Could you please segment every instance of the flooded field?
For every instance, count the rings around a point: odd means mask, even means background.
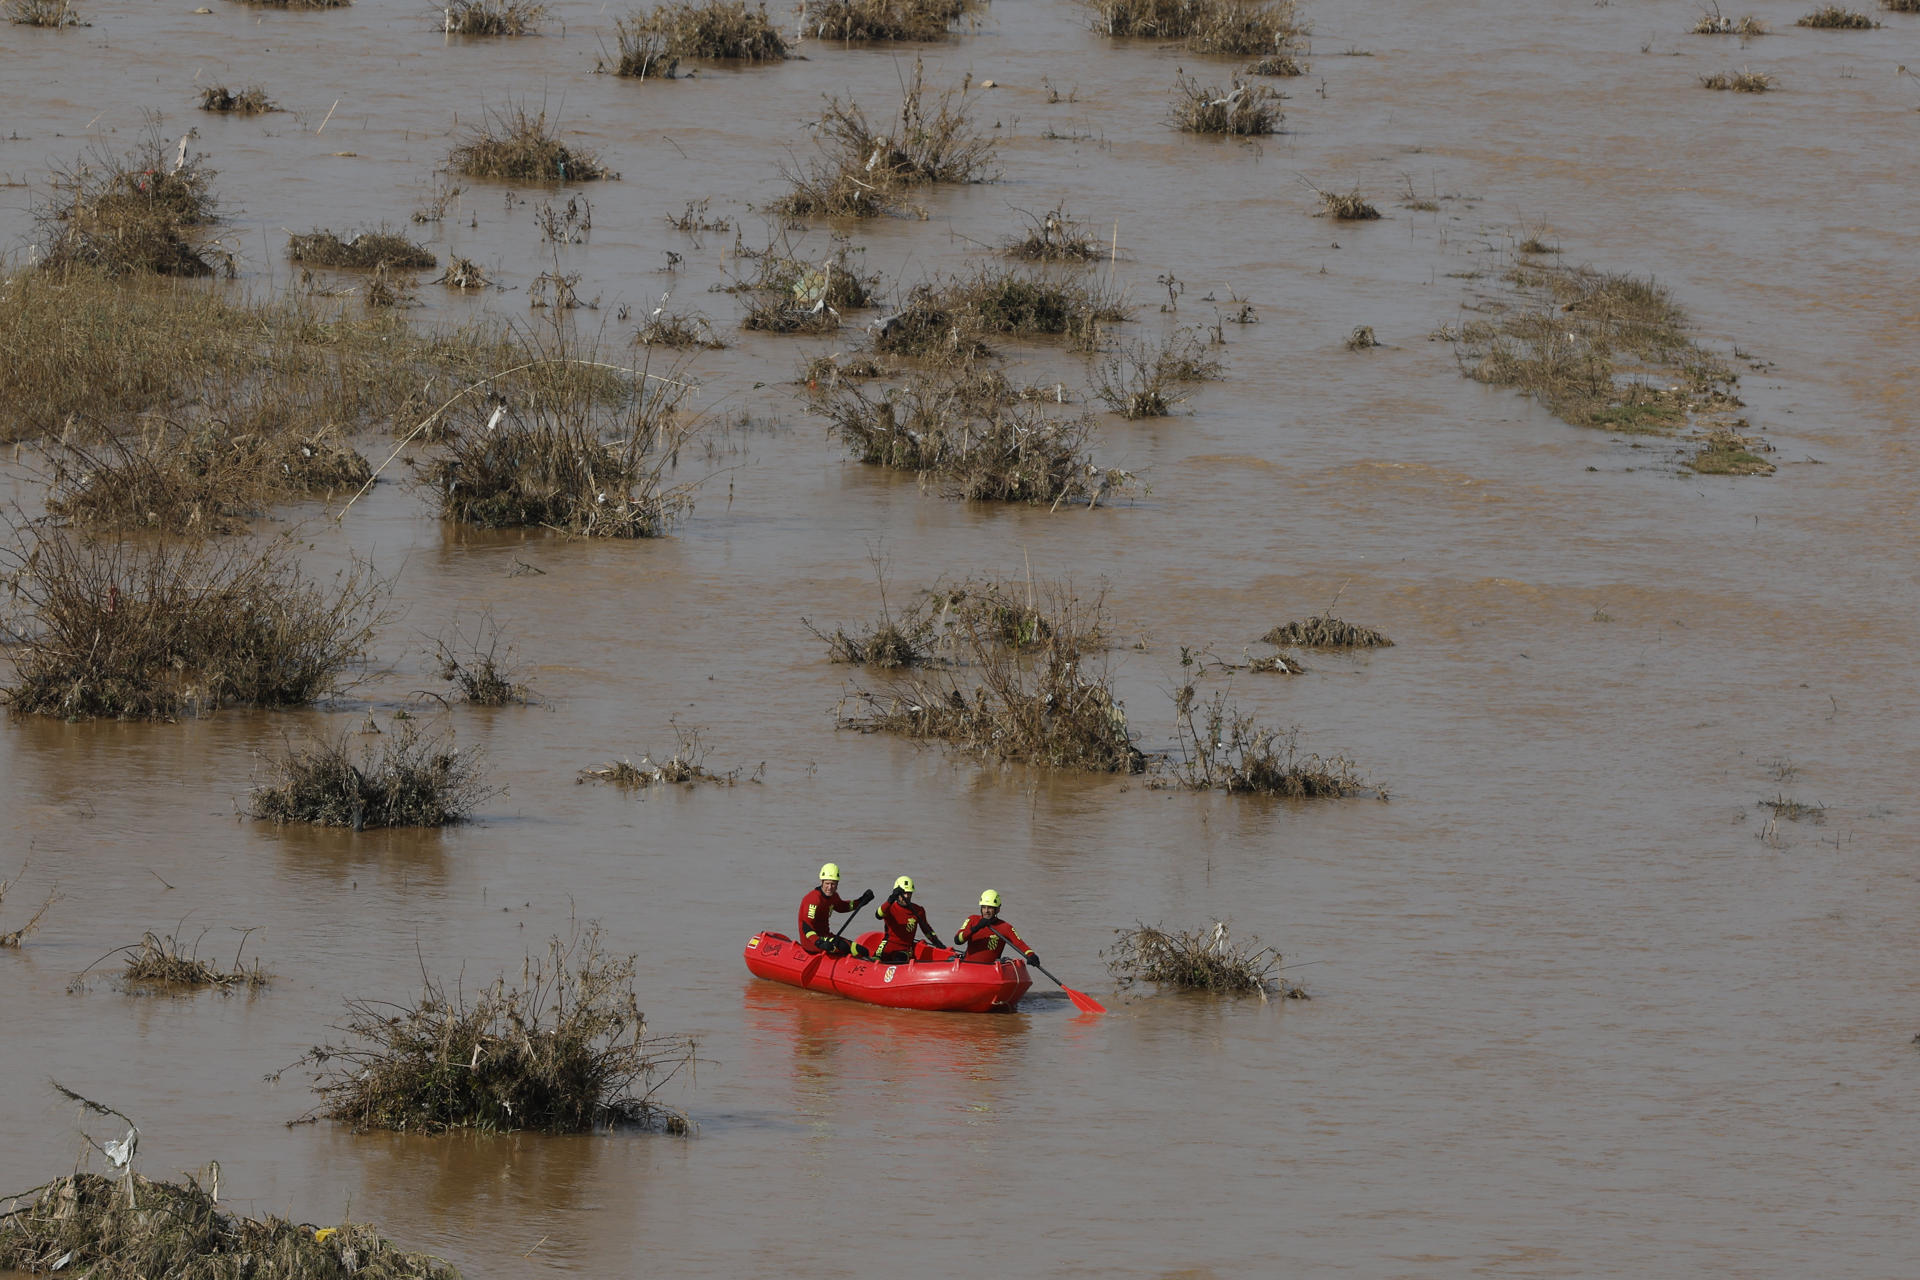
[[[872,1264],[873,1253],[1043,1276],[1899,1276],[1916,1267],[1920,702],[1908,660],[1919,582],[1920,231],[1912,217],[1920,106],[1920,17],[1874,9],[1877,30],[1809,30],[1768,0],[1763,37],[1695,36],[1692,3],[1312,5],[1276,135],[1196,137],[1168,123],[1177,70],[1227,90],[1244,61],[1097,35],[1072,0],[998,0],[947,42],[862,48],[809,39],[787,61],[643,81],[606,74],[621,10],[560,2],[528,38],[447,38],[438,9],[386,0],[315,12],[78,0],[83,27],[0,26],[0,249],[30,270],[50,175],[96,149],[124,155],[147,128],[205,158],[237,278],[204,286],[254,298],[368,288],[366,273],[290,263],[288,236],[388,227],[428,246],[406,315],[424,328],[492,315],[551,336],[557,276],[584,302],[556,323],[619,357],[654,310],[703,313],[727,347],[651,357],[690,381],[701,427],[667,476],[695,499],[666,537],[618,540],[442,523],[403,451],[360,500],[277,504],[253,535],[293,532],[309,575],[366,562],[392,582],[392,609],[353,690],[308,709],[130,722],[13,717],[0,730],[0,933],[59,896],[19,949],[0,950],[0,1194],[65,1174],[85,1148],[49,1077],[134,1116],[149,1177],[221,1162],[223,1206],[324,1224],[349,1213],[478,1277],[647,1272],[693,1278]],[[1085,272],[1132,306],[1110,344],[1218,329],[1225,377],[1192,385],[1170,416],[1125,420],[1094,395],[1097,364],[1059,338],[994,342],[1008,374],[1097,414],[1090,455],[1137,480],[1100,504],[976,504],[852,459],[809,406],[803,362],[859,349],[916,285],[977,268],[1056,207],[1087,223],[1109,254]],[[1201,680],[1313,752],[1345,755],[1392,798],[1290,801],[1152,786],[1149,778],[998,765],[835,723],[883,674],[832,662],[814,634],[878,614],[877,556],[894,606],[941,582],[1063,580],[1106,596],[1114,686],[1143,751],[1173,754],[1183,651],[1217,658]],[[662,1092],[698,1133],[435,1137],[295,1124],[316,1100],[294,1060],[332,1036],[349,997],[411,1000],[423,971],[476,990],[577,921],[599,920],[613,950],[634,953],[649,1028],[696,1037],[699,1062]],[[1737,375],[1738,416],[1773,475],[1697,475],[1698,436],[1573,427],[1513,390],[1465,378],[1456,342],[1522,264],[1651,276],[1692,318],[1692,338]],[[1043,978],[1012,1016],[880,1010],[751,979],[739,954],[755,930],[792,928],[794,905],[831,858],[851,895],[911,874],[936,926],[952,931],[990,884],[1049,969],[1111,1010],[1084,1018]],[[314,733],[400,732],[404,716],[483,753],[490,794],[472,822],[435,831],[274,826],[241,816],[271,754]],[[809,159],[828,96],[890,121],[919,57],[930,91],[968,84],[999,180],[916,190],[924,214],[787,223],[770,210]],[[1113,982],[1099,954],[1136,921],[1202,929],[1219,919],[1280,948],[1311,1001],[1218,1000]],[[779,236],[812,263],[850,237],[884,301],[822,335],[746,333],[735,282]],[[488,112],[539,111],[619,177],[573,186],[448,177],[445,157]],[[248,994],[128,995],[95,960],[151,931],[196,936],[225,962],[243,931],[273,983]],[[490,614],[521,663],[533,705],[448,706],[432,643]],[[1334,603],[1394,647],[1303,655],[1303,675],[1229,672],[1270,628]],[[627,791],[579,782],[581,769],[670,752],[690,728],[734,784]],[[0,454],[11,540],[46,504],[44,441]],[[204,88],[260,85],[283,110],[244,117],[196,110]],[[1750,67],[1774,78],[1766,93],[1709,92],[1701,77]],[[1364,193],[1379,220],[1322,218],[1319,191]],[[430,281],[457,256],[500,286],[461,293]],[[414,423],[353,441],[378,467]],[[670,225],[703,200],[707,232]]]

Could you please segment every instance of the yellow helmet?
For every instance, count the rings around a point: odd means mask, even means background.
[[[997,891],[989,888],[982,892],[979,901],[981,907],[990,907],[998,908],[1002,905],[1000,896]]]
[[[911,877],[902,875],[894,881],[893,889],[898,892],[914,893],[914,883]]]
[[[818,878],[823,881],[831,880],[837,881],[841,878],[839,866],[831,861],[822,865]]]

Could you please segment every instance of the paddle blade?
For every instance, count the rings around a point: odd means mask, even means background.
[[[1087,1013],[1098,1014],[1103,1014],[1107,1011],[1103,1005],[1084,993],[1063,985],[1062,989],[1077,1009]]]
[[[802,969],[799,976],[799,985],[804,986],[810,984],[822,962],[823,962],[827,955],[823,952],[815,955]]]

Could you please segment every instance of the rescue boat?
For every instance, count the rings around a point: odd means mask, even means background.
[[[956,964],[956,952],[917,942],[914,961],[890,964],[865,959],[812,955],[787,935],[765,930],[748,941],[743,955],[747,966],[757,977],[886,1007],[932,1011],[991,1012],[1012,1010],[1033,983],[1024,960],[1006,957],[989,964]],[[862,935],[858,942],[867,952],[877,948],[882,936],[878,931]]]

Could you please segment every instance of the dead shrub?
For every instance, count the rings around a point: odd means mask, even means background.
[[[35,930],[58,899],[57,889],[49,892],[45,899],[23,924],[12,930],[0,929],[0,949],[19,949],[25,937]],[[26,873],[31,862],[24,864],[13,880],[0,881],[0,905],[3,905],[8,893]]]
[[[1841,6],[1829,4],[1821,7],[1797,19],[1794,25],[1806,28],[1838,30],[1861,30],[1878,28],[1879,24],[1868,16]]]
[[[267,1274],[313,1280],[359,1275],[374,1280],[460,1280],[458,1271],[436,1257],[400,1250],[370,1225],[347,1222],[322,1229],[274,1216],[258,1219],[225,1213],[218,1206],[219,1172],[217,1163],[177,1182],[153,1181],[129,1169],[115,1180],[86,1171],[65,1175],[16,1199],[16,1205],[0,1222],[0,1268],[41,1275],[68,1267],[95,1280],[122,1280],[166,1276],[194,1280]]]
[[[53,29],[91,26],[82,20],[72,0],[8,0],[5,10],[8,21],[15,25]]]
[[[1238,136],[1268,135],[1276,132],[1285,115],[1279,106],[1281,95],[1266,86],[1248,85],[1236,79],[1229,91],[1213,85],[1202,85],[1190,76],[1183,75],[1178,78],[1171,104],[1171,119],[1178,129],[1189,132]]]
[[[960,20],[981,7],[981,0],[813,0],[803,10],[802,30],[809,37],[853,43],[921,42],[938,40],[946,37]]]
[[[1765,92],[1773,88],[1774,80],[1770,74],[1743,68],[1736,72],[1716,72],[1699,77],[1702,86],[1711,90],[1731,90],[1736,92],[1753,93]]]
[[[482,289],[492,286],[493,282],[477,264],[466,258],[457,256],[451,258],[447,267],[433,283],[462,290]]]
[[[1243,70],[1243,74],[1279,78],[1304,76],[1309,68],[1292,55],[1270,55],[1249,63]]]
[[[640,789],[658,785],[675,785],[690,786],[703,782],[726,786],[733,786],[741,776],[738,769],[722,773],[711,770],[704,764],[707,749],[700,739],[698,730],[685,728],[675,723],[673,728],[678,740],[675,751],[664,761],[656,763],[649,754],[643,754],[638,764],[624,759],[582,770],[575,781],[609,783],[623,789]],[[751,781],[760,781],[757,773]]]
[[[1248,57],[1277,54],[1305,32],[1292,0],[1277,0],[1271,3],[1246,3],[1241,0],[1085,0],[1092,11],[1092,30],[1108,36],[1178,41],[1191,52]]]
[[[1385,800],[1387,792],[1361,777],[1352,759],[1301,753],[1297,746],[1297,728],[1282,732],[1264,728],[1229,703],[1223,691],[1201,704],[1194,685],[1188,683],[1175,692],[1176,735],[1181,756],[1172,766],[1179,785],[1190,789],[1297,799],[1350,797],[1367,791]]]
[[[1743,37],[1750,37],[1768,34],[1769,25],[1751,14],[1737,19],[1722,15],[1717,3],[1710,3],[1703,11],[1689,33],[1707,35],[1733,35]]]
[[[1377,220],[1382,216],[1378,208],[1367,200],[1357,189],[1346,193],[1316,191],[1322,203],[1322,210],[1315,216],[1329,216],[1342,221]]]
[[[1881,7],[1889,11],[1904,14],[1920,14],[1920,0],[1881,0]]]
[[[1326,650],[1390,647],[1394,644],[1385,634],[1375,629],[1351,623],[1332,616],[1330,610],[1302,621],[1298,620],[1275,626],[1259,638],[1262,642],[1277,647],[1295,647]]]
[[[864,732],[884,732],[937,742],[985,758],[1096,772],[1139,773],[1147,764],[1113,690],[1112,674],[1088,661],[1104,633],[1104,594],[1082,600],[1068,584],[1053,584],[1028,604],[1044,624],[1030,627],[1033,643],[1017,647],[1006,644],[1005,615],[988,600],[985,607],[955,610],[952,641],[960,656],[954,669],[900,677],[883,691],[852,690],[848,697],[859,709],[841,715],[840,726]]]
[[[557,126],[549,126],[545,111],[530,113],[524,106],[512,105],[501,110],[487,112],[481,124],[475,127],[466,140],[452,148],[446,161],[451,169],[468,177],[550,183],[581,182],[606,178],[607,172],[596,156],[587,150],[567,147],[557,137]]]
[[[342,1031],[347,1043],[316,1047],[299,1061],[314,1071],[319,1116],[348,1124],[356,1131],[382,1129],[436,1133],[456,1129],[574,1133],[616,1124],[643,1125],[683,1134],[691,1129],[686,1115],[655,1100],[655,1093],[694,1057],[691,1038],[651,1035],[633,989],[635,958],[608,955],[597,923],[550,941],[545,958],[528,956],[519,985],[509,986],[504,975],[469,999],[459,987],[451,996],[430,977],[414,1003],[350,999]]]
[[[250,990],[268,986],[272,979],[257,960],[249,968],[242,959],[247,938],[253,930],[244,930],[231,966],[222,970],[199,956],[199,946],[206,936],[206,929],[189,944],[181,941],[179,925],[173,933],[163,937],[149,930],[139,943],[120,949],[129,953],[120,980],[128,991],[213,988],[226,992],[242,988]]]
[[[292,10],[324,10],[348,7],[353,0],[234,0],[249,7],[260,8],[274,8]]]
[[[876,305],[879,275],[863,268],[864,250],[839,237],[832,252],[816,261],[784,237],[761,251],[738,247],[736,259],[752,263],[752,275],[737,278],[728,289],[733,292],[755,292],[779,295],[778,302],[783,307],[809,310],[821,304],[836,311],[864,309]]]
[[[279,110],[269,99],[262,85],[255,84],[234,92],[221,85],[211,85],[202,90],[199,109],[212,113],[248,116],[272,112]]]
[[[1128,419],[1169,415],[1174,405],[1184,399],[1183,386],[1223,376],[1223,364],[1203,335],[1191,329],[1180,329],[1156,347],[1142,342],[1107,359],[1095,373],[1095,390],[1113,411]]]
[[[152,119],[132,153],[118,157],[100,148],[51,178],[52,199],[34,211],[40,230],[43,268],[57,272],[83,267],[115,275],[208,276],[214,270],[196,239],[197,229],[213,222],[215,203],[210,189],[214,173],[186,156],[184,138],[177,158],[170,157]]]
[[[649,347],[657,346],[673,349],[724,349],[727,344],[717,336],[708,317],[698,313],[667,312],[663,304],[636,330],[634,345]]]
[[[11,713],[55,715],[70,719],[109,718],[159,719],[226,706],[285,707],[305,705],[331,690],[366,646],[378,621],[385,587],[362,566],[339,574],[330,590],[303,577],[286,540],[268,544],[98,543],[59,529],[33,527],[26,547],[0,549],[1,581],[24,609],[30,627],[13,652],[13,682],[4,692]]]
[[[787,55],[786,44],[770,20],[764,4],[749,7],[745,0],[681,0],[659,6],[644,15],[636,12],[615,28],[622,51],[621,67],[626,67],[626,51],[630,41],[658,51],[651,63],[656,66],[662,58],[672,67],[683,61],[727,61],[757,63],[783,60]],[[640,71],[619,69],[617,74],[634,75]]]
[[[787,174],[792,189],[774,207],[791,216],[870,217],[905,209],[907,192],[922,185],[981,183],[997,176],[991,165],[998,145],[990,135],[982,133],[970,118],[970,80],[928,102],[922,62],[917,58],[912,76],[905,86],[896,122],[889,131],[879,132],[857,104],[833,98],[814,130],[817,154],[803,172]]]
[[[1062,206],[1037,216],[1022,210],[1018,211],[1028,224],[1025,233],[1006,243],[1006,251],[1010,256],[1028,261],[1043,262],[1091,263],[1117,256],[1117,250],[1091,233],[1090,229],[1067,216]]]
[[[1260,945],[1258,937],[1242,943],[1233,940],[1227,922],[1217,921],[1210,928],[1189,932],[1176,932],[1138,922],[1134,928],[1116,930],[1116,944],[1101,955],[1108,960],[1109,970],[1123,988],[1145,981],[1183,989],[1225,994],[1259,994],[1264,1002],[1272,993],[1291,999],[1309,999],[1304,989],[1275,976],[1282,966],[1282,955],[1275,949]]]
[[[521,36],[535,34],[548,12],[547,5],[529,0],[433,0],[432,6],[440,15],[444,33],[481,37]]]
[[[267,760],[267,780],[252,790],[248,811],[252,817],[280,824],[299,823],[361,830],[396,827],[438,827],[463,822],[477,805],[493,793],[481,780],[481,757],[437,738],[422,738],[410,724],[354,752],[349,735],[312,741],[296,749],[291,743]]]
[[[437,266],[437,259],[430,251],[399,234],[382,229],[361,232],[345,240],[332,231],[318,230],[305,235],[295,234],[289,236],[288,253],[292,261],[319,268],[422,270]]]
[[[826,643],[831,661],[889,669],[920,665],[930,659],[932,646],[941,618],[931,597],[923,597],[896,616],[888,603],[886,565],[883,555],[876,548],[869,552],[879,588],[880,616],[863,634],[850,634],[843,628],[836,628],[830,637],[802,617],[802,624],[818,639]]]
[[[439,677],[449,683],[459,700],[479,706],[527,705],[533,701],[532,691],[517,678],[519,673],[512,646],[504,644],[499,628],[490,612],[482,614],[471,636],[455,623],[446,634],[434,640],[429,651],[430,660]]]
[[[899,310],[874,325],[873,350],[884,354],[964,364],[988,352],[983,337],[1066,336],[1083,349],[1095,348],[1103,326],[1131,319],[1132,309],[1107,289],[1078,277],[981,267],[971,276],[957,276],[915,287]]]
[[[1087,418],[1058,419],[1030,404],[1008,404],[996,396],[983,397],[975,379],[922,377],[901,386],[876,390],[849,382],[825,391],[815,408],[830,420],[830,429],[861,463],[914,472],[951,495],[965,500],[1022,502],[1054,505],[1073,500],[1093,505],[1108,493],[1129,487],[1133,479],[1127,472],[1097,468],[1086,453],[1093,426]]]

